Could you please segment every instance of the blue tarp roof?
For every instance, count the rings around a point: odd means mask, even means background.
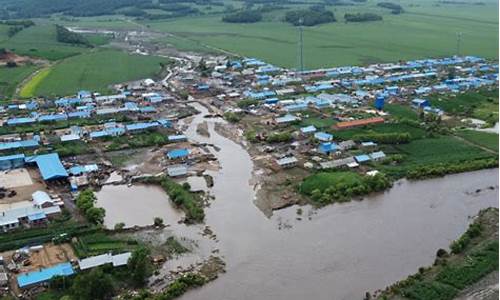
[[[25,162],[35,162],[40,170],[42,176],[44,180],[49,180],[68,177],[68,174],[62,164],[57,153],[51,153],[49,154],[39,155],[32,157],[27,157]]]
[[[315,126],[311,125],[310,126],[304,127],[303,127],[300,129],[302,133],[312,133],[316,131],[316,130]]]
[[[328,143],[321,143],[318,148],[318,151],[322,153],[328,154],[329,153],[337,150],[338,149],[338,145],[335,143],[330,142]]]
[[[176,150],[172,150],[167,153],[167,156],[171,159],[179,158],[188,156],[189,154],[189,150],[187,149],[174,149]]]
[[[43,212],[38,212],[40,213],[31,214],[33,215],[28,215],[28,220],[30,221],[34,221],[41,220],[46,218],[46,214]]]
[[[38,147],[39,144],[37,140],[32,139],[32,140],[17,141],[13,142],[0,143],[0,151],[5,150],[9,150],[23,148],[31,148]]]
[[[329,141],[334,137],[332,136],[334,135],[323,132],[318,132],[316,133],[315,133],[314,137],[319,140],[325,141]]]
[[[62,263],[51,267],[32,272],[21,274],[17,276],[17,280],[18,284],[21,288],[36,284],[42,283],[51,279],[55,276],[68,276],[74,274],[74,271],[70,263]]]
[[[25,157],[25,155],[23,154],[13,154],[15,155],[0,156],[0,161],[8,161],[18,159],[24,159]]]

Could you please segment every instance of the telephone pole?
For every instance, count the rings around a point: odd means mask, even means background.
[[[460,52],[462,37],[462,32],[458,32],[456,33],[457,43],[456,48],[457,48],[456,50],[457,56],[460,56]]]
[[[303,20],[301,17],[299,20],[299,63],[300,71],[302,72],[304,71],[303,54]]]

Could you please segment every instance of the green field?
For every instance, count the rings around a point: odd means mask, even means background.
[[[14,68],[0,67],[0,100],[4,100],[9,98],[14,94],[16,87],[19,84],[27,77],[36,70],[36,66],[32,65],[26,65],[20,66]]]
[[[57,60],[79,54],[84,52],[88,52],[90,48],[86,48],[78,46],[72,46],[67,44],[61,43],[56,40],[56,33],[54,25],[46,24],[48,25],[37,25],[24,29],[9,39],[0,29],[0,48],[6,48],[11,50],[20,55],[25,55],[43,58],[50,60]],[[0,28],[7,27],[2,25]]]
[[[314,174],[308,177],[304,180],[300,186],[300,191],[305,194],[311,194],[315,190],[323,191],[329,187],[337,185],[356,186],[362,184],[362,180],[360,175],[354,172],[319,172],[321,173]]]
[[[400,59],[410,59],[454,55],[456,51],[456,32],[463,32],[461,50],[462,54],[470,54],[496,59],[498,50],[498,1],[484,1],[485,5],[443,4],[437,5],[436,1],[419,1],[417,5],[408,0],[398,1],[404,8],[406,12],[400,15],[393,15],[387,10],[376,7],[377,1],[370,0],[365,4],[354,6],[328,6],[336,15],[339,22],[304,28],[304,61],[307,68],[369,63],[383,61],[396,61]],[[251,24],[235,24],[223,23],[218,15],[179,18],[174,20],[150,21],[145,23],[153,29],[171,33],[197,42],[196,47],[206,45],[246,56],[258,57],[276,65],[291,67],[297,67],[298,32],[296,28],[281,21],[286,10],[279,10],[265,14],[264,21]],[[375,12],[384,16],[384,21],[360,23],[343,23],[343,15],[347,12]]]
[[[33,92],[34,95],[51,96],[73,94],[81,89],[85,89],[102,92],[107,91],[109,85],[122,82],[139,79],[156,75],[161,69],[160,63],[168,63],[167,59],[163,58],[148,56],[131,55],[126,53],[114,50],[100,50],[68,58],[58,63],[50,68],[50,72],[37,84]]]
[[[393,147],[406,156],[406,157],[402,164],[404,166],[412,166],[433,164],[440,163],[449,163],[465,161],[483,158],[492,156],[493,155],[477,147],[468,144],[454,137],[448,136],[443,136],[435,138],[429,138],[416,140],[409,143],[395,146]]]
[[[478,145],[482,146],[495,151],[498,152],[499,148],[499,135],[495,133],[484,132],[471,130],[457,131],[457,135],[465,139],[466,140]]]

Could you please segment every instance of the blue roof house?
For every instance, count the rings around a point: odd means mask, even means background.
[[[309,126],[308,126],[300,128],[300,130],[302,134],[308,134],[316,132],[317,128],[316,130],[315,126],[311,125]]]
[[[61,162],[57,153],[52,153],[48,154],[40,155],[28,157],[25,158],[25,162],[30,163],[36,163],[39,169],[43,179],[47,181],[56,179],[67,178],[68,174]]]
[[[323,142],[328,142],[332,140],[334,135],[323,132],[316,132],[314,135],[315,139],[316,139]]]
[[[332,142],[327,142],[329,143],[321,143],[318,148],[318,152],[322,153],[327,155],[338,150],[338,146],[337,144]]]
[[[359,155],[354,157],[357,162],[360,163],[366,162],[371,160],[370,156],[363,154],[361,155]]]
[[[430,106],[430,104],[428,100],[422,99],[417,99],[419,98],[412,100],[412,106],[415,108],[423,108],[429,106]]]

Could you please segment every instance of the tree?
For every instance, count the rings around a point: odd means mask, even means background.
[[[117,231],[121,230],[125,228],[125,223],[121,222],[117,223],[116,223],[114,227],[114,230],[118,230]]]
[[[110,275],[106,274],[99,268],[93,268],[90,272],[86,273],[82,273],[75,277],[74,282],[71,289],[72,291],[72,298],[75,300],[85,300],[92,299],[97,300],[106,299],[110,297],[114,294],[114,288],[112,279]]]
[[[105,212],[104,208],[103,208],[92,207],[87,210],[86,209],[85,215],[87,219],[90,223],[97,224],[102,224],[104,221]]]
[[[154,225],[157,226],[163,226],[164,224],[164,223],[163,219],[159,217],[155,217],[154,220]]]
[[[152,274],[152,267],[150,259],[150,251],[147,247],[140,246],[134,251],[128,261],[128,268],[130,272],[130,277],[134,285],[138,286],[142,286],[146,283],[146,279]]]

